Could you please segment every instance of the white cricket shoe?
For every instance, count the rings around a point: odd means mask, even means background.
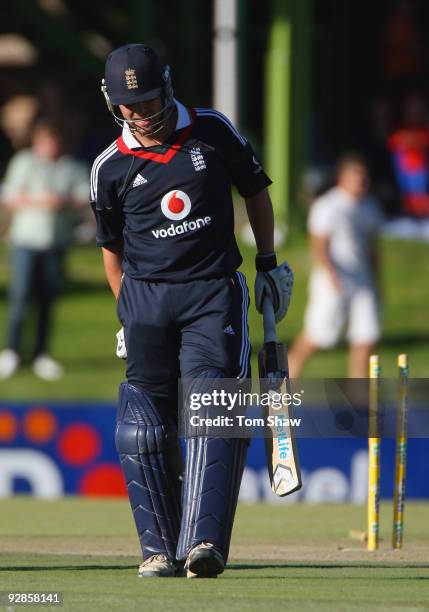
[[[185,565],[185,569],[187,570],[187,578],[217,578],[217,575],[223,572],[225,564],[222,554],[210,543],[203,542],[192,549],[188,555]]]
[[[64,374],[64,370],[62,366],[50,356],[46,354],[41,354],[34,360],[33,365],[33,371],[39,378],[50,381],[55,381],[61,378]]]
[[[138,574],[139,577],[174,577],[176,574],[176,566],[165,554],[155,554],[150,557],[141,563],[139,567]]]
[[[0,379],[6,379],[10,377],[15,374],[18,369],[20,363],[20,359],[18,354],[14,350],[10,349],[6,349],[0,352]]]

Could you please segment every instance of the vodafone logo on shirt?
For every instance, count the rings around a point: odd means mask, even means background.
[[[173,221],[180,221],[189,215],[191,208],[191,201],[188,195],[184,192],[180,190],[174,190],[165,194],[161,201],[161,209],[164,215],[169,219]],[[183,234],[196,231],[211,224],[212,220],[210,216],[203,217],[188,221],[186,220],[179,224],[173,223],[168,228],[153,229],[152,234],[157,239],[177,236]]]
[[[177,220],[181,220],[188,216],[191,210],[191,201],[188,195],[184,192],[180,190],[174,190],[165,194],[161,201],[161,210],[166,217],[174,221]]]

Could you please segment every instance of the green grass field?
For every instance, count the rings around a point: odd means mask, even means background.
[[[87,500],[68,498],[57,501],[37,501],[22,497],[0,501],[0,591],[36,591],[57,590],[64,594],[64,609],[76,611],[121,610],[265,610],[387,610],[416,611],[429,609],[429,504],[410,503],[406,504],[406,530],[404,548],[398,552],[390,550],[391,504],[383,504],[381,510],[381,548],[376,552],[368,554],[363,543],[348,539],[348,530],[365,528],[365,509],[359,506],[239,505],[228,568],[217,580],[189,581],[183,578],[165,579],[138,579],[136,573],[140,555],[127,501],[119,500]]]
[[[123,377],[124,363],[114,357],[114,335],[118,328],[114,303],[105,282],[99,249],[89,247],[73,248],[69,258],[66,288],[58,306],[52,352],[66,366],[66,375],[59,383],[47,383],[37,380],[28,367],[10,380],[1,383],[0,399],[74,399],[98,399],[115,400],[118,383]],[[400,352],[409,352],[412,375],[416,377],[429,377],[429,333],[427,324],[429,308],[429,285],[426,281],[429,264],[429,245],[406,241],[384,240],[382,246],[385,308],[384,313],[383,337],[380,347],[384,376],[396,376],[396,355]],[[306,239],[297,234],[279,256],[289,259],[296,276],[294,298],[288,316],[279,329],[281,337],[290,342],[300,330],[306,298],[306,286],[310,262]],[[334,350],[319,354],[312,359],[304,373],[308,377],[341,377],[346,375],[346,346],[341,346]],[[6,311],[6,291],[8,274],[7,253],[4,248],[0,253],[0,339],[4,331]],[[255,357],[262,341],[262,328],[260,318],[251,304],[250,327],[254,351],[254,373],[256,369]],[[245,246],[241,248],[245,260],[242,269],[248,277],[249,286],[253,294],[254,265],[254,250]]]

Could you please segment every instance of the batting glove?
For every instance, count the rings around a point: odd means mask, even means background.
[[[117,343],[116,352],[116,356],[119,358],[123,359],[127,359],[127,352],[125,343],[124,330],[122,327],[116,335]]]
[[[262,313],[263,307],[263,302],[266,296],[271,300],[274,310],[276,322],[281,321],[287,313],[292,293],[294,278],[293,273],[286,261],[277,266],[276,255],[274,253],[265,255],[257,255],[255,260],[257,272],[255,283],[255,304],[259,313]]]

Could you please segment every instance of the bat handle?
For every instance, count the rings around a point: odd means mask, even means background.
[[[271,342],[277,342],[276,325],[274,310],[271,300],[266,296],[263,302],[263,319],[264,339],[264,343]]]

